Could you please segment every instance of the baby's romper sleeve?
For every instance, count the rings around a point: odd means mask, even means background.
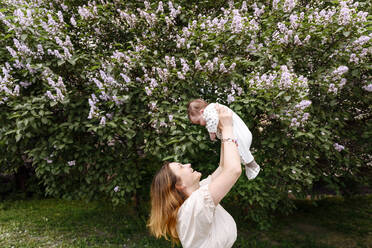
[[[203,118],[205,119],[206,123],[206,127],[209,133],[217,133],[217,127],[219,122],[218,113],[216,109],[215,110],[215,105],[214,103],[210,103],[204,110],[203,113]]]

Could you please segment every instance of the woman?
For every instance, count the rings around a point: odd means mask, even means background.
[[[222,133],[220,163],[219,167],[207,178],[200,182],[201,173],[193,170],[190,164],[183,164],[175,162],[165,164],[156,175],[153,180],[151,187],[151,211],[148,225],[152,234],[158,238],[162,237],[171,238],[172,242],[180,242],[184,248],[227,248],[232,246],[236,239],[237,234],[236,223],[229,213],[218,204],[230,190],[236,182],[241,174],[240,158],[236,144],[236,141],[232,139],[233,135],[232,120],[232,112],[222,106],[216,105],[219,116],[219,127]]]

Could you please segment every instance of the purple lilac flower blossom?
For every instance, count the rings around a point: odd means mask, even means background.
[[[292,11],[295,7],[296,3],[295,0],[285,0],[283,8],[284,12],[288,12]]]
[[[311,105],[312,102],[309,100],[302,100],[300,103],[295,106],[297,108],[302,110],[306,108]]]
[[[106,118],[104,117],[102,117],[100,123],[100,125],[104,126],[105,124],[106,126]]]
[[[74,160],[72,161],[68,161],[68,165],[71,166],[75,165],[76,163],[76,161]]]
[[[340,76],[347,72],[349,69],[347,66],[340,66],[335,70],[333,72],[334,75],[338,75]]]
[[[340,151],[344,150],[345,147],[337,143],[336,143],[333,145],[335,149],[339,152],[342,152]]]
[[[372,84],[370,84],[366,86],[361,87],[363,88],[363,89],[369,92],[372,92]]]

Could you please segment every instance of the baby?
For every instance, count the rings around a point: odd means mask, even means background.
[[[247,178],[250,180],[254,179],[258,174],[260,170],[260,166],[256,163],[250,151],[250,148],[252,140],[252,135],[249,129],[237,114],[233,112],[233,132],[235,137],[235,141],[238,147],[239,152],[242,164],[244,164]],[[219,122],[217,110],[215,108],[215,103],[208,103],[201,99],[197,99],[189,102],[187,107],[188,109],[188,117],[190,121],[194,124],[201,125],[206,127],[209,133],[210,139],[214,141],[217,138],[221,139],[221,134],[217,127]]]

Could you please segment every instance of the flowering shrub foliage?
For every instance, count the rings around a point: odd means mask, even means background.
[[[194,168],[209,174],[218,163],[218,145],[210,142],[203,128],[189,125],[185,106],[189,100],[200,97],[212,102],[227,104],[243,118],[253,133],[252,149],[256,160],[263,168],[258,178],[251,182],[242,177],[227,200],[236,202],[244,208],[256,206],[255,211],[247,211],[253,219],[259,220],[259,207],[264,212],[285,205],[288,191],[300,196],[304,195],[315,180],[324,179],[339,185],[344,177],[362,178],[364,172],[371,168],[371,76],[367,73],[371,68],[371,22],[368,16],[371,6],[370,1],[297,1],[293,0],[209,2],[172,1],[166,2],[81,1],[3,0],[0,4],[0,147],[1,171],[13,172],[25,161],[32,161],[38,176],[46,186],[47,194],[66,198],[107,197],[115,203],[124,202],[139,193],[147,195],[152,176],[163,160],[170,159],[193,163]]]

